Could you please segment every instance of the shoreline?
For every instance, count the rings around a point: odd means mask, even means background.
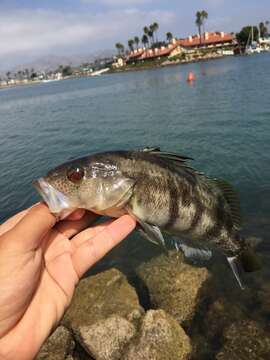
[[[162,62],[147,64],[140,66],[128,66],[121,68],[116,69],[112,69],[101,75],[111,74],[115,74],[140,71],[157,69],[164,68],[172,66],[183,65],[193,63],[203,62],[222,59],[229,57],[238,56],[248,56],[243,54],[244,55],[232,55],[230,56],[226,55],[222,55],[206,57],[196,58],[198,59],[187,60],[173,61],[165,60]],[[36,85],[45,84],[48,82],[41,80],[36,80],[34,81],[30,81],[25,83],[9,84],[0,86],[0,91],[6,89]],[[73,75],[57,80],[50,81],[55,82],[66,80],[83,78],[98,77],[96,76],[88,75],[82,74],[84,75]]]

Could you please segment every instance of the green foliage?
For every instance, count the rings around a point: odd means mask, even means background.
[[[65,66],[63,66],[62,69],[62,73],[63,77],[72,75],[72,70],[71,66],[67,65]]]
[[[236,36],[238,43],[242,45],[246,45],[249,39],[251,39],[251,31],[252,27],[250,25],[242,28],[240,32],[236,34]],[[258,39],[258,28],[255,26],[253,26],[254,37],[254,41],[257,41]]]
[[[208,17],[208,13],[204,10],[200,11],[197,11],[196,13],[196,17],[195,24],[197,25],[200,37],[200,42],[202,42],[202,38],[201,34],[202,32],[201,30],[204,25],[205,21]]]
[[[265,22],[260,22],[259,26],[261,37],[265,37],[268,33],[268,29],[267,24],[268,26],[267,22],[263,23]]]
[[[166,39],[167,37],[168,42],[172,42],[171,41],[173,38],[173,36],[171,32],[167,32],[166,35]]]
[[[134,50],[133,45],[134,47],[134,41],[135,40],[131,39],[129,40],[128,41],[128,46],[131,52],[132,51]]]
[[[145,47],[147,43],[148,45],[149,41],[148,36],[145,34],[143,35],[141,40],[144,45]]]

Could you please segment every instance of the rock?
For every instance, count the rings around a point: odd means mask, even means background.
[[[76,339],[87,352],[96,359],[120,359],[121,352],[125,345],[136,332],[136,327],[145,311],[141,307],[135,290],[128,282],[126,278],[122,273],[115,269],[112,269],[96,275],[82,280],[79,284],[75,292],[71,305],[62,321],[68,328],[72,329]]]
[[[172,317],[162,310],[149,310],[146,314],[142,321],[141,327],[135,341],[131,343],[122,359],[125,360],[186,360],[190,358],[191,352],[191,346],[189,338],[181,327]]]
[[[260,305],[259,309],[265,314],[268,315],[270,314],[270,287],[269,282],[264,282],[259,289],[257,294]]]
[[[231,302],[221,297],[219,298],[209,305],[209,307],[206,313],[202,314],[204,335],[209,339],[220,338],[223,334],[223,329],[232,323],[239,320],[243,320],[246,316],[238,304],[234,304],[231,300]]]
[[[130,322],[124,318],[116,315],[112,315],[112,316],[106,319],[97,322],[91,326],[84,326],[79,328],[81,343],[87,351],[89,353],[97,360],[116,360],[121,359],[122,354],[125,347],[136,333],[136,329],[134,325]]]
[[[137,274],[145,284],[149,291],[151,305],[155,308],[160,308],[164,310],[174,317],[180,324],[186,323],[191,321],[195,314],[196,309],[205,296],[205,288],[206,282],[209,278],[210,274],[206,268],[200,268],[186,264],[182,255],[177,252],[170,252],[170,257],[163,254],[141,265],[137,270]]]
[[[234,323],[227,328],[224,333],[224,337],[225,343],[221,351],[217,354],[216,359],[219,360],[266,360],[270,359],[270,336],[256,321],[247,320]]]
[[[75,345],[73,338],[70,332],[63,326],[59,326],[53,333],[45,342],[35,360],[62,360],[66,359],[68,355],[72,353]]]
[[[106,319],[112,315],[119,315],[119,316],[135,322],[141,317],[144,312],[143,308],[141,307],[135,290],[128,282],[126,278],[122,273],[115,269],[111,269],[94,276],[81,280],[76,290],[71,304],[62,322],[68,327],[69,327],[76,333],[79,327],[86,326],[91,326],[102,319]]]

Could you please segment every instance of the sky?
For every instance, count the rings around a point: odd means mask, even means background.
[[[270,20],[270,0],[192,0],[186,1],[174,0],[25,0],[0,0],[0,70],[21,64],[25,64],[39,58],[51,56],[65,56],[77,54],[92,54],[104,49],[114,49],[116,41],[126,44],[128,39],[137,35],[141,37],[143,27],[157,21],[159,25],[158,39],[165,39],[165,34],[169,31],[178,37],[183,37],[197,33],[195,22],[195,13],[199,10],[206,10],[209,15],[206,25],[206,31],[239,31],[242,26],[249,24],[257,24],[261,21]]]

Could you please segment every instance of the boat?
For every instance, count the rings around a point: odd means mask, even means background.
[[[262,52],[263,50],[259,43],[256,41],[254,41],[254,30],[253,26],[251,26],[251,30],[249,34],[248,40],[246,46],[245,53],[249,55],[254,54],[258,54]],[[260,34],[259,37],[260,39]]]
[[[110,68],[103,68],[105,69],[98,70],[91,73],[91,76],[99,76],[104,73],[110,70]]]

